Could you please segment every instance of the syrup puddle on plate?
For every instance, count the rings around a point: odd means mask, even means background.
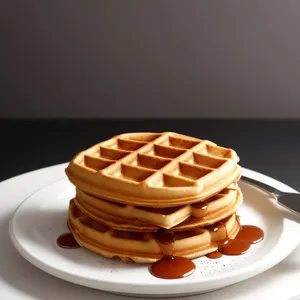
[[[73,235],[70,231],[69,233],[65,233],[61,235],[57,238],[57,243],[59,247],[66,249],[73,249],[80,248],[82,247],[78,244]]]
[[[164,257],[160,260],[152,264],[149,269],[150,272],[153,276],[164,279],[177,279],[186,277],[192,274],[196,268],[195,264],[189,258],[173,256],[174,247],[176,239],[175,233],[172,230],[160,229],[155,233],[153,234],[160,247]],[[218,250],[206,255],[207,258],[212,259],[218,259],[225,255],[241,255],[247,252],[251,245],[262,241],[264,237],[264,233],[262,229],[256,226],[250,225],[240,225],[240,218],[236,216],[240,228],[239,232],[234,239],[230,239],[228,236],[225,224],[221,221],[207,227],[211,231],[215,231],[223,230],[225,234],[225,238],[217,243]],[[57,239],[57,243],[61,248],[68,249],[73,249],[81,247],[70,232],[60,235]]]

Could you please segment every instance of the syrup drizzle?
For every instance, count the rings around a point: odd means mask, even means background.
[[[247,242],[243,240],[237,239],[231,239],[225,244],[219,246],[219,252],[225,255],[241,255],[247,252],[247,251],[250,247],[250,244]]]
[[[240,225],[240,217],[236,215],[236,219],[239,225],[239,232],[233,240],[228,237],[226,226],[223,222],[219,222],[213,225],[208,226],[208,230],[209,229],[215,232],[220,231],[218,230],[223,230],[224,234],[224,238],[218,242],[218,251],[206,255],[206,257],[214,259],[222,256],[222,254],[227,255],[241,255],[247,252],[251,245],[260,242],[264,237],[264,233],[262,229],[256,226],[250,225]]]
[[[155,276],[159,278],[166,279],[176,279],[183,278],[190,275],[194,272],[196,266],[192,261],[184,257],[174,257],[173,254],[174,250],[174,246],[176,239],[175,233],[171,230],[159,229],[155,234],[154,232],[154,237],[158,243],[164,256],[162,259],[154,263],[150,267],[150,272]]]
[[[217,251],[213,251],[215,252],[212,252],[206,255],[206,257],[211,259],[215,259],[219,258],[223,256],[221,252]]]
[[[165,258],[162,259],[152,264],[150,268],[150,272],[156,277],[164,279],[177,279],[186,277],[190,275],[194,272],[195,268],[195,264],[190,260],[186,258],[182,257],[172,257],[171,259]]]
[[[164,256],[164,258],[172,258],[173,256],[174,246],[176,238],[176,237],[175,233],[172,230],[160,229],[152,235],[154,236],[154,237],[158,243]]]
[[[256,226],[250,225],[245,225],[241,226],[240,230],[236,237],[236,239],[239,239],[244,240],[250,243],[251,244],[255,244],[261,241],[264,237],[264,233],[262,229]]]
[[[193,204],[193,207],[197,209],[200,209],[206,211],[208,206],[209,201],[207,200],[204,201],[199,203]]]
[[[200,203],[196,203],[191,206],[197,210],[198,211],[193,213],[193,217],[198,218],[203,218],[207,215],[208,209],[208,204],[214,200],[212,199],[208,200],[206,200]]]
[[[57,238],[57,243],[59,247],[66,249],[72,249],[81,248],[81,247],[77,242],[74,237],[72,233],[65,233],[61,235]]]

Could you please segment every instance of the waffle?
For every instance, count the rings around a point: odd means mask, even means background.
[[[242,194],[236,183],[232,185],[204,202],[177,207],[160,208],[138,207],[129,205],[119,204],[97,198],[77,189],[75,201],[77,207],[86,215],[99,222],[117,230],[151,232],[156,231],[160,228],[170,229],[171,227],[175,231],[186,230],[209,225],[219,221],[231,215],[237,211],[242,202]]]
[[[237,165],[239,158],[234,150],[221,147],[212,142],[169,132],[164,133],[131,133],[119,135],[93,146],[75,156],[66,169],[66,173],[72,183],[80,190],[100,198],[127,205],[150,207],[171,207],[190,204],[202,201],[216,194],[240,178],[242,169]]]
[[[96,253],[109,258],[118,257],[125,261],[133,261],[139,263],[151,263],[160,259],[164,256],[161,247],[154,237],[154,233],[140,232],[130,232],[118,231],[95,221],[83,214],[81,210],[76,206],[75,202],[71,199],[69,208],[68,225],[78,243],[82,246]],[[176,240],[174,243],[173,254],[175,256],[187,257],[191,259],[196,258],[217,250],[219,241],[225,240],[226,235],[230,238],[234,238],[237,234],[239,230],[239,224],[234,213],[233,215],[223,220],[224,227],[216,231],[208,227],[200,228],[179,232],[175,232]]]

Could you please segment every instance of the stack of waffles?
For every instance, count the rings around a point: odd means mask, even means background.
[[[161,259],[166,254],[161,243],[156,237],[157,233],[163,231],[171,231],[175,237],[169,254],[193,259],[217,250],[219,241],[224,240],[225,236],[233,239],[240,229],[236,214],[243,200],[242,195],[237,183],[241,175],[241,169],[238,165],[239,158],[234,150],[221,147],[212,142],[170,132],[163,133],[130,133],[119,135],[91,147],[75,156],[66,169],[66,173],[69,179],[76,187],[76,197],[70,201],[68,220],[69,227],[78,243],[82,246],[105,257],[118,257],[125,261],[133,261],[139,263],[151,263]],[[216,230],[221,223],[224,230]]]

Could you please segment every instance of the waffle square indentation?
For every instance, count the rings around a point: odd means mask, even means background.
[[[126,155],[130,153],[130,151],[126,151],[122,150],[114,149],[101,146],[100,149],[100,157],[103,158],[111,160],[118,160],[125,156]]]
[[[113,163],[115,161],[100,158],[88,155],[85,155],[84,158],[84,163],[87,167],[92,169],[96,171],[99,171],[107,167]]]
[[[181,138],[173,136],[168,136],[166,139],[159,143],[161,144],[161,145],[169,147],[173,147],[181,149],[189,149],[195,146],[201,142],[201,141],[194,140]]]
[[[126,160],[126,164],[127,163],[134,166],[139,166],[145,168],[156,170],[160,169],[170,162],[172,160],[162,158],[160,157],[156,157],[140,153],[139,152],[136,156],[129,158],[131,159]]]
[[[126,164],[121,164],[120,175],[121,178],[133,180],[137,182],[141,182],[145,180],[147,178],[154,173],[153,171],[142,168],[137,167]]]
[[[145,154],[151,155],[152,156],[156,156],[169,159],[172,159],[177,157],[185,152],[185,150],[173,148],[156,144],[154,144],[151,148],[146,150]]]

